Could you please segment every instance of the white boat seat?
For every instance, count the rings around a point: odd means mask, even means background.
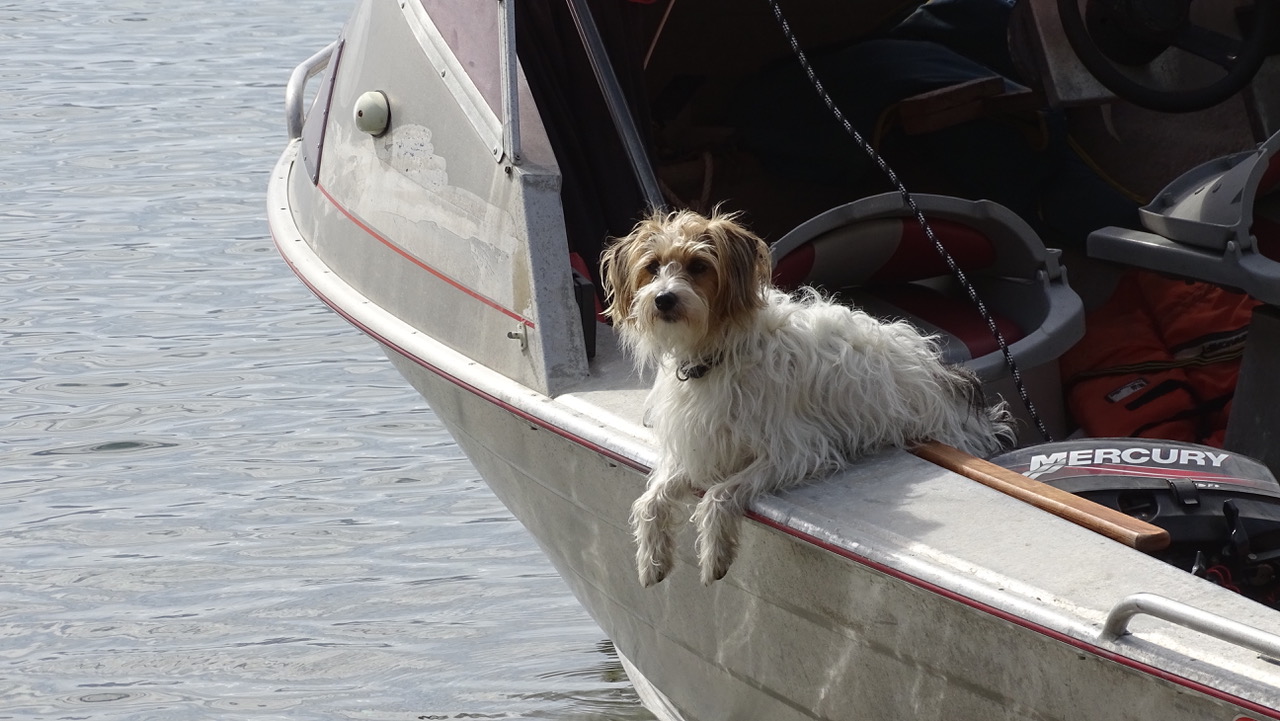
[[[939,334],[947,361],[967,365],[986,382],[1006,376],[1009,370],[992,332],[897,193],[885,193],[838,206],[803,223],[772,246],[776,283],[785,288],[811,284],[851,301],[878,317],[907,319],[924,330]],[[1083,336],[1083,303],[1069,287],[1056,250],[1047,249],[1028,224],[1005,207],[990,201],[971,201],[952,197],[922,194],[913,196],[935,233],[978,291],[1020,367],[1031,368],[1052,362]]]

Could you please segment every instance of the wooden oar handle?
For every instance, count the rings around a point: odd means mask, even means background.
[[[1108,537],[1144,552],[1152,552],[1166,549],[1170,543],[1170,536],[1166,530],[1108,507],[1032,479],[942,443],[931,441],[915,448],[911,451],[921,458]]]

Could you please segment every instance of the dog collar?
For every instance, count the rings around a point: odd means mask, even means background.
[[[703,377],[719,362],[719,358],[708,360],[703,360],[696,363],[683,363],[677,367],[675,374],[678,381],[686,381],[692,379],[699,379]]]

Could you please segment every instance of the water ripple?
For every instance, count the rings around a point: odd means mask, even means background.
[[[355,0],[236,0],[200,7],[129,0],[66,0],[56,3],[10,3],[0,10],[0,194],[0,553],[0,718],[191,719],[648,718],[623,677],[616,657],[527,536],[483,485],[442,426],[371,344],[318,303],[289,272],[268,239],[263,206],[267,176],[283,146],[282,90],[291,67],[334,38]]]

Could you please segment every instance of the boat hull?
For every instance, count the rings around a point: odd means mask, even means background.
[[[489,401],[394,349],[386,349],[398,369],[427,400],[498,497],[528,529],[574,593],[632,665],[683,719],[787,720],[880,718],[919,721],[926,719],[1235,719],[1250,709],[1187,687],[1090,647],[900,573],[759,518],[745,524],[739,560],[726,580],[706,588],[698,581],[691,534],[682,534],[680,567],[666,582],[647,590],[636,582],[627,510],[644,485],[644,473],[522,413]]]

